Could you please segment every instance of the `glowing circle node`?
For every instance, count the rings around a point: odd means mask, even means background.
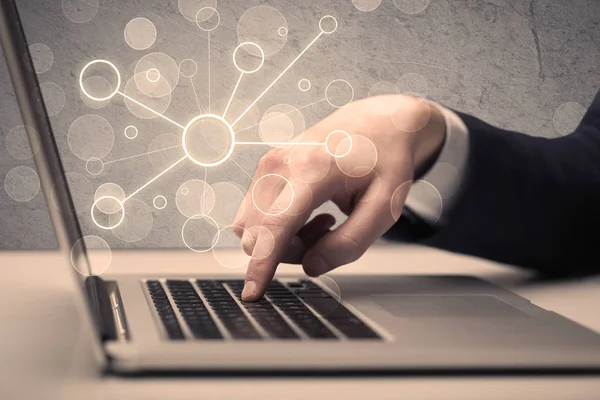
[[[280,27],[278,30],[278,34],[283,37],[284,35],[285,37],[288,33],[288,28],[286,27]]]
[[[198,165],[206,167],[213,167],[223,163],[232,155],[235,145],[235,134],[232,127],[225,119],[220,116],[212,114],[203,114],[191,120],[185,128],[182,139],[182,145],[185,153],[191,161]]]
[[[167,200],[164,196],[160,195],[158,196],[157,196],[153,199],[153,203],[154,207],[158,210],[160,210],[164,209],[167,205]]]
[[[79,77],[79,81],[80,87],[85,96],[95,101],[99,101],[100,102],[109,100],[113,98],[118,92],[121,85],[121,76],[119,71],[115,65],[111,62],[106,60],[99,59],[90,62],[84,66],[81,72]],[[116,89],[113,90],[109,95],[102,97],[96,97],[91,95],[85,88],[83,83],[84,81],[83,77],[86,71],[92,66],[96,65],[98,64],[103,64],[109,67],[115,72],[117,79]]]
[[[101,159],[96,157],[92,157],[86,162],[86,166],[85,167],[87,172],[91,175],[92,175],[96,176],[102,173],[104,168],[104,164],[102,160]]]
[[[298,83],[298,87],[300,91],[306,92],[306,91],[310,90],[311,86],[311,82],[307,79],[301,79]]]
[[[133,126],[134,125],[130,125],[126,127],[124,131],[124,134],[126,138],[131,140],[136,138],[137,137],[139,132],[137,127]]]
[[[95,200],[91,210],[91,217],[94,223],[100,228],[106,230],[112,230],[118,227],[123,221],[125,217],[124,202],[116,197],[112,196],[102,196]],[[112,223],[101,224],[97,219],[95,211],[96,209],[101,210],[99,206],[100,202],[106,203],[106,207],[108,207],[108,204],[113,203],[113,206],[117,206],[120,212],[120,217],[115,220],[118,222]]]
[[[253,42],[244,42],[237,46],[233,54],[233,62],[236,68],[241,72],[245,74],[251,74],[256,72],[263,66],[265,59],[265,54],[262,48],[257,44]],[[243,68],[238,64],[241,64],[238,59],[238,51],[243,48],[250,54],[259,54],[260,61],[256,67],[252,68]]]
[[[159,70],[155,68],[150,68],[146,73],[146,78],[147,78],[149,82],[155,83],[159,81],[161,77],[160,71]]]
[[[338,24],[337,20],[333,16],[327,15],[323,17],[322,17],[320,21],[319,22],[319,26],[323,34],[331,34],[335,32],[337,30]]]

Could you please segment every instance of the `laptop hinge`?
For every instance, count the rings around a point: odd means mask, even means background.
[[[111,303],[110,296],[104,282],[100,277],[95,276],[91,276],[85,279],[85,285],[94,321],[102,341],[109,341],[117,339],[117,334],[116,323],[113,314]]]

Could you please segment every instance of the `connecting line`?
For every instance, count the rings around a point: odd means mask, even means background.
[[[209,214],[205,212],[205,207],[206,191],[208,190],[204,190],[202,198],[201,209],[203,214]],[[204,169],[204,181],[207,186],[208,184],[207,180],[208,172],[208,167],[205,166]]]
[[[208,35],[208,97],[209,109],[209,113],[211,113],[211,35],[209,30]]]
[[[184,130],[185,130],[185,126],[182,125],[168,118],[162,114],[156,111],[140,102],[125,94],[123,92],[117,91],[116,93],[133,102],[137,104],[143,108],[151,112],[169,122],[179,127]]]
[[[106,165],[114,163],[131,159],[143,156],[164,151],[175,148],[182,147],[182,145],[175,145],[177,146],[173,146],[161,149],[148,152],[131,156],[123,158],[105,162],[102,163]]]
[[[322,30],[306,47],[275,79],[258,97],[230,126],[234,127],[250,110],[283,76],[314,44],[324,33]]]
[[[223,114],[223,119],[225,119],[227,113],[230,107],[237,90],[244,75],[243,71],[240,75],[238,80],[234,88],[230,98]]]
[[[232,158],[230,158],[233,163],[240,168],[240,170],[246,174],[252,181],[256,182],[252,176],[238,163]]]
[[[190,78],[191,84],[196,100],[197,105],[200,113],[202,113],[202,111],[199,100],[196,89],[195,88],[194,81],[193,83],[193,78]]]
[[[163,171],[155,177],[141,187],[137,190],[125,198],[122,203],[126,202],[138,193],[144,189],[156,180],[162,176],[182,162],[188,158],[187,155],[186,155],[170,166]]]
[[[318,142],[240,142],[236,141],[235,144],[238,145],[270,145],[277,146],[279,145],[284,146],[288,145],[291,146],[301,145],[308,146],[326,146],[326,143]]]

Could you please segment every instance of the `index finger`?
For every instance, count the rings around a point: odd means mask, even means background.
[[[295,234],[306,222],[312,211],[312,204],[308,204],[313,196],[306,196],[302,193],[295,193],[293,185],[289,183],[275,200],[268,212],[262,219],[261,224],[267,231],[261,229],[258,234],[254,248],[253,254],[265,254],[265,248],[269,246],[270,254],[265,257],[252,257],[249,263],[242,295],[242,301],[257,301],[263,296],[276,271],[277,266],[286,254],[287,247]],[[304,210],[300,213],[291,212],[292,207],[297,210]],[[276,242],[273,244],[273,237]]]

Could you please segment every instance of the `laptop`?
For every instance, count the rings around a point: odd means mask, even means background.
[[[25,124],[31,127],[29,141],[39,141],[40,147],[34,158],[60,249],[65,255],[64,267],[72,270],[85,332],[101,370],[116,374],[238,372],[256,373],[309,372],[321,373],[360,372],[448,373],[475,372],[600,372],[600,335],[552,312],[542,309],[516,294],[470,276],[336,276],[336,287],[323,280],[297,275],[276,276],[262,299],[254,304],[241,301],[243,275],[206,275],[199,267],[196,273],[184,276],[146,274],[103,277],[97,264],[111,256],[100,246],[90,246],[85,242],[44,103],[16,6],[12,0],[2,0],[0,11],[0,37]],[[154,253],[128,249],[128,258],[139,269],[157,263]],[[216,262],[210,254],[199,253],[187,258],[196,265],[212,265]],[[50,204],[61,204],[60,211]]]

